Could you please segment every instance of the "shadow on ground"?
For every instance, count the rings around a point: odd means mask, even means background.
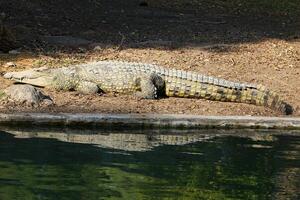
[[[296,0],[270,1],[252,1],[236,0],[222,1],[218,0],[214,1],[198,0],[194,1],[182,0],[175,1],[163,0],[156,1],[126,0],[122,1],[116,0],[91,0],[87,1],[71,0],[40,1],[34,0],[27,1],[9,0],[0,0],[1,12],[5,12],[8,17],[7,22],[16,32],[21,45],[32,50],[43,49],[51,44],[73,47],[79,45],[75,42],[85,45],[116,46],[122,48],[132,47],[137,48],[176,48],[190,46],[219,51],[230,51],[233,47],[210,48],[210,45],[220,44],[234,44],[248,42],[255,42],[270,38],[276,38],[288,40],[298,39],[300,30],[298,17],[299,7]],[[43,37],[46,36],[71,36],[86,40],[73,40],[69,46],[63,42],[71,38],[55,38]]]

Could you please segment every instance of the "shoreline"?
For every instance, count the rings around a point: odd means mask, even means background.
[[[139,129],[178,129],[189,130],[202,128],[225,129],[271,129],[294,130],[300,130],[300,117],[266,117],[244,116],[212,116],[194,115],[172,114],[115,114],[93,113],[26,113],[0,114],[0,115],[0,126],[10,127],[21,126],[60,126],[67,127],[90,128],[120,129],[124,128]]]

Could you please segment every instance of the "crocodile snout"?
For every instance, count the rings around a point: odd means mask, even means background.
[[[27,70],[25,71],[15,72],[11,72],[5,73],[3,77],[7,79],[19,80],[28,79],[33,79],[37,77],[39,77],[39,73],[37,72],[35,72],[31,70]]]

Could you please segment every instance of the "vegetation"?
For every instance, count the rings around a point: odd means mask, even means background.
[[[4,98],[5,96],[6,98],[6,95],[4,91],[2,90],[0,90],[0,100]]]

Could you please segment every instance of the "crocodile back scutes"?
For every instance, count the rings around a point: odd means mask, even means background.
[[[200,83],[209,84],[223,87],[228,88],[239,90],[253,89],[257,89],[256,85],[248,83],[242,83],[230,81],[223,79],[204,75],[193,72],[175,69],[167,68],[162,67],[158,65],[136,62],[117,61],[113,61],[107,60],[109,61],[99,61],[91,63],[78,65],[80,67],[85,67],[90,68],[91,72],[92,71],[96,73],[101,67],[101,72],[105,67],[109,70],[118,72],[123,71],[135,73],[155,73],[165,78],[169,77],[181,79]]]

